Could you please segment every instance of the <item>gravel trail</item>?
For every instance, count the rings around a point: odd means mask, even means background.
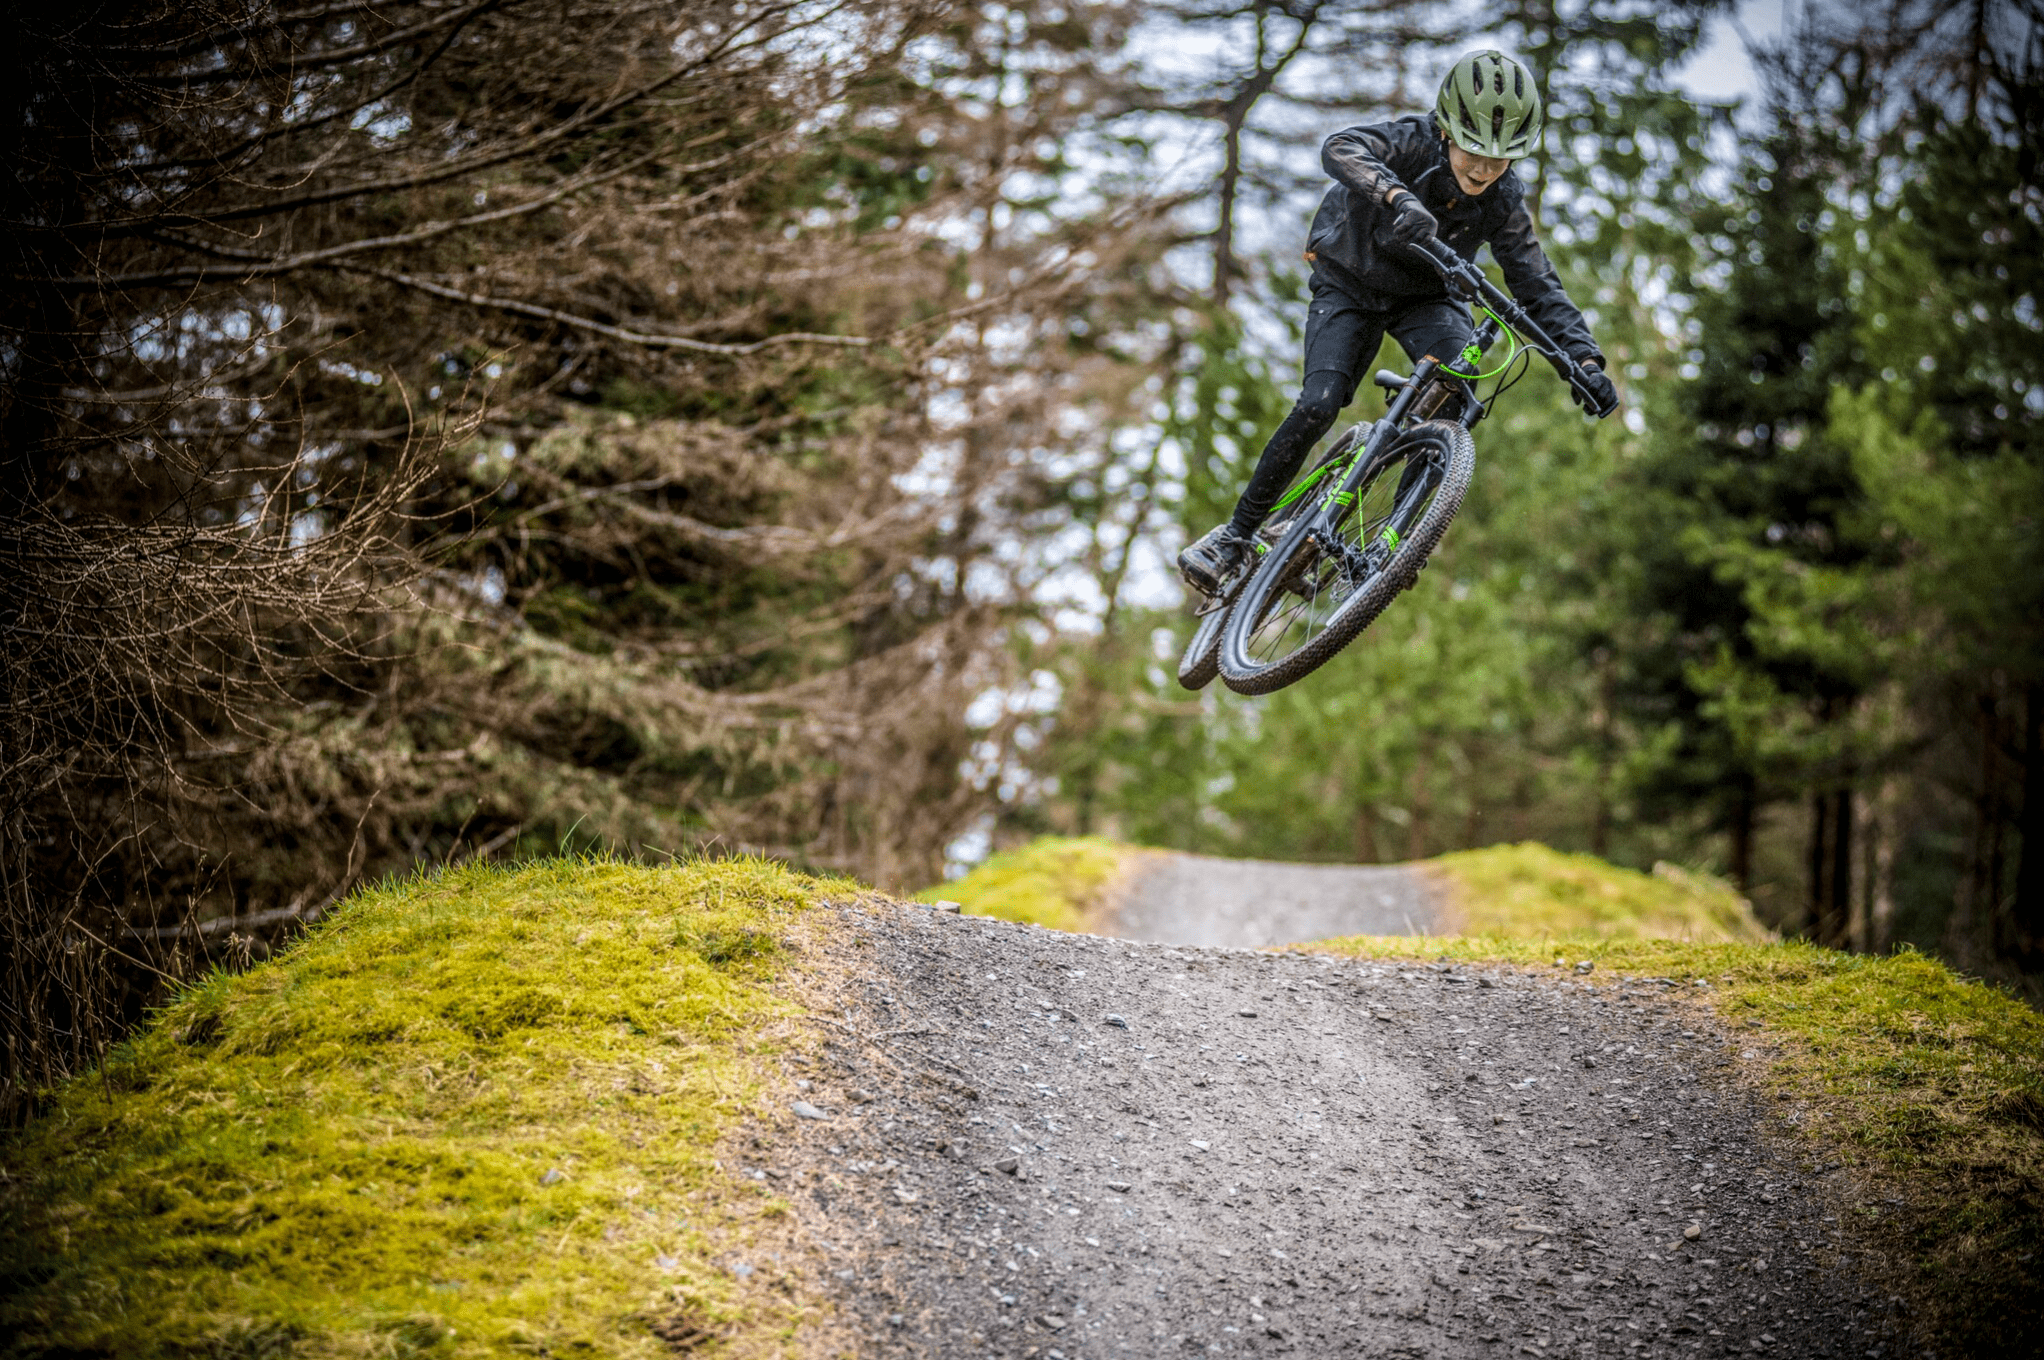
[[[1863,1285],[1810,1168],[1764,1136],[1758,1102],[1732,1081],[1737,1065],[1764,1056],[1764,1035],[1711,1030],[1683,987],[1586,977],[1178,947],[1056,932],[872,901],[842,908],[820,936],[842,955],[815,1059],[791,1065],[785,1099],[811,1108],[761,1131],[740,1174],[775,1179],[824,1262],[842,1343],[861,1355],[1083,1360],[1196,1354],[1409,1357],[1887,1356],[1908,1353],[1885,1300]]]
[[[1189,946],[1257,948],[1360,934],[1424,934],[1440,932],[1439,890],[1424,874],[1405,866],[1348,866],[1223,859],[1175,852],[1148,852],[1124,890],[1104,932],[1123,938]]]

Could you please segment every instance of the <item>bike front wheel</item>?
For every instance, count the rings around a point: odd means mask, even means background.
[[[1269,693],[1295,682],[1338,654],[1403,590],[1411,586],[1458,510],[1473,472],[1474,448],[1467,428],[1453,421],[1432,421],[1413,426],[1370,457],[1347,493],[1329,493],[1301,515],[1247,581],[1222,630],[1218,664],[1228,688],[1247,695]]]

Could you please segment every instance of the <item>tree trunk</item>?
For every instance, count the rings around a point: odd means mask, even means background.
[[[1834,792],[1831,822],[1831,864],[1827,887],[1827,945],[1836,948],[1851,947],[1852,855],[1854,832],[1854,795],[1849,785]]]
[[[2044,955],[2044,684],[2033,682],[2026,687],[2023,750],[2022,804],[2019,816],[2019,856],[2013,918],[2019,955],[2028,967],[2035,968]]]
[[[1217,306],[1226,307],[1230,301],[1231,283],[1238,271],[1232,244],[1235,202],[1240,179],[1241,131],[1249,110],[1246,104],[1238,108],[1230,108],[1224,136],[1225,159],[1218,192],[1218,221],[1215,232],[1213,273],[1211,295]]]
[[[1467,763],[1468,773],[1462,782],[1467,801],[1462,848],[1473,849],[1480,845],[1483,810],[1478,773],[1483,763],[1483,745],[1478,742],[1471,744]]]
[[[1374,804],[1365,801],[1359,803],[1354,820],[1354,853],[1357,864],[1375,864],[1381,862],[1376,832],[1376,816]]]
[[[1597,753],[1591,845],[1592,854],[1607,858],[1611,817],[1610,787],[1615,757],[1615,743],[1612,722],[1612,713],[1615,703],[1616,668],[1612,649],[1600,646],[1594,654],[1599,673],[1598,701],[1593,720]]]
[[[1985,691],[1977,698],[1980,765],[1974,797],[1974,828],[1967,863],[1955,894],[1954,909],[1945,929],[1944,953],[1963,968],[1977,969],[1993,955],[1994,904],[1991,895],[1991,876],[1988,863],[1994,842],[1994,825],[1998,821],[1996,751],[1998,716],[1994,693]]]
[[[1408,826],[1407,860],[1416,861],[1425,858],[1427,841],[1427,824],[1430,808],[1427,778],[1430,750],[1430,746],[1422,746],[1417,755],[1411,776],[1410,819]]]
[[[1735,794],[1728,828],[1730,871],[1732,879],[1741,894],[1750,897],[1752,884],[1752,859],[1756,812],[1753,782],[1748,778],[1742,780]]]
[[[1804,932],[1807,937],[1820,944],[1824,942],[1824,906],[1826,899],[1826,880],[1830,861],[1826,849],[1829,837],[1830,800],[1823,791],[1811,793],[1811,822],[1806,856],[1807,892]]]
[[[1870,902],[1870,949],[1877,953],[1886,953],[1892,946],[1895,909],[1894,890],[1894,862],[1899,820],[1900,787],[1897,778],[1891,775],[1882,780],[1878,796],[1877,813],[1869,828],[1870,852],[1869,890]]]

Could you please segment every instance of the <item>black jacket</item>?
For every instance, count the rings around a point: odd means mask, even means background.
[[[1439,223],[1439,238],[1469,260],[1487,243],[1513,296],[1572,359],[1603,358],[1579,309],[1572,303],[1535,237],[1521,179],[1510,168],[1482,195],[1472,198],[1461,191],[1449,166],[1446,141],[1429,116],[1415,115],[1384,123],[1351,127],[1328,138],[1323,147],[1323,167],[1334,180],[1313,220],[1306,257],[1315,264],[1315,281],[1335,287],[1369,310],[1387,311],[1446,296],[1439,276],[1421,260],[1378,240],[1376,229],[1390,218],[1384,199],[1399,187],[1412,191]]]

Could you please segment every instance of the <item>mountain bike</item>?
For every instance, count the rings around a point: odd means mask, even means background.
[[[1302,679],[1341,651],[1403,591],[1412,586],[1462,503],[1475,466],[1471,430],[1526,373],[1533,352],[1545,358],[1571,387],[1589,397],[1575,365],[1525,311],[1471,263],[1437,241],[1416,245],[1455,295],[1471,302],[1482,315],[1473,342],[1454,363],[1424,357],[1405,375],[1379,369],[1373,379],[1390,401],[1383,418],[1348,429],[1280,500],[1248,566],[1203,608],[1178,670],[1181,685],[1200,689],[1218,673],[1229,688],[1245,695],[1267,694]],[[1508,342],[1505,356],[1487,372],[1481,367],[1501,335]],[[1494,380],[1489,396],[1479,396],[1479,382]]]

